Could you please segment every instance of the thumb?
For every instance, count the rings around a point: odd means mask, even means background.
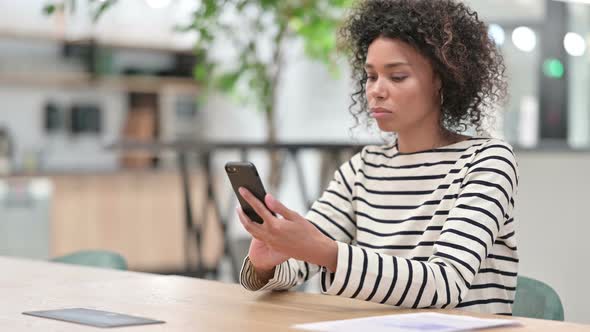
[[[296,221],[301,216],[296,212],[289,209],[268,193],[265,197],[265,203],[269,209],[273,212],[282,216],[287,219],[292,221]]]

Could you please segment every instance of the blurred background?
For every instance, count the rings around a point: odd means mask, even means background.
[[[0,255],[52,260],[85,250],[109,250],[123,256],[130,270],[211,278],[233,283],[250,242],[233,213],[236,202],[222,167],[228,160],[252,160],[267,181],[267,189],[293,208],[303,214],[332,175],[333,170],[364,144],[384,142],[376,127],[355,126],[348,110],[352,86],[346,61],[335,52],[334,29],[351,1],[292,1],[122,0],[0,1]],[[488,123],[493,135],[507,140],[515,147],[522,177],[516,206],[521,274],[540,279],[554,287],[564,303],[566,321],[590,323],[586,300],[590,297],[588,247],[590,193],[590,2],[586,0],[466,0],[490,26],[489,33],[505,57],[509,80],[510,101],[495,110],[495,121]],[[313,284],[305,289],[318,291]]]

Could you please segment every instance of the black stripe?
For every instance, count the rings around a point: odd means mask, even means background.
[[[305,280],[307,281],[309,277],[309,266],[308,262],[306,262],[304,261],[305,272],[304,279]]]
[[[430,307],[435,307],[436,304],[438,300],[438,292],[436,289],[435,291],[432,302],[431,303]]]
[[[508,261],[517,263],[520,261],[516,258],[511,257],[496,255],[491,254],[487,257],[490,258],[500,260]]]
[[[364,247],[374,249],[379,249],[400,250],[412,250],[416,248],[416,247],[425,246],[434,246],[435,242],[433,241],[426,241],[420,242],[416,245],[385,245],[381,246],[363,242],[357,240],[357,244]]]
[[[505,276],[516,277],[517,275],[517,273],[515,272],[511,272],[494,269],[488,268],[484,268],[486,269],[480,269],[479,273],[492,273],[501,275]]]
[[[513,316],[513,314],[511,313],[493,313],[496,315],[509,316]]]
[[[440,265],[438,265],[444,280],[445,284],[447,298],[446,302],[442,307],[443,309],[447,307],[451,302],[450,293],[450,289],[448,280],[445,269]]]
[[[350,232],[346,229],[344,227],[333,220],[326,215],[319,211],[314,208],[313,208],[310,210],[321,216],[339,229],[345,234],[352,240],[353,239],[353,235],[349,233]]]
[[[380,233],[370,229],[363,227],[358,227],[356,232],[364,232],[378,236],[383,237],[389,237],[405,235],[423,235],[425,231],[403,231],[391,233]]]
[[[332,204],[330,202],[324,201],[320,199],[316,202],[326,205],[327,205],[331,207],[347,218],[353,225],[356,225],[355,221],[353,220],[351,216],[348,215],[348,214]]]
[[[411,262],[408,260],[405,261],[408,263],[408,281],[405,289],[402,295],[402,296],[397,303],[396,306],[401,306],[406,297],[412,283],[413,275],[413,271]]]
[[[352,164],[351,160],[349,160],[348,163],[351,169],[351,171],[354,172],[352,173],[356,175],[357,172],[354,168]]]
[[[503,236],[499,236],[498,239],[505,240],[506,240],[511,237],[515,235],[515,231],[513,231]]]
[[[361,276],[357,290],[356,290],[352,296],[352,298],[356,298],[359,293],[363,287],[365,279],[367,272],[368,263],[368,259],[366,251],[361,249],[363,256],[363,262]]]
[[[517,173],[516,168],[512,162],[506,158],[505,157],[494,155],[496,156],[490,156],[480,159],[477,161],[472,163],[471,166],[474,166],[482,162],[493,159],[498,160],[500,160],[508,164],[512,169],[516,179],[516,175]]]
[[[341,170],[339,169],[338,168],[338,172],[340,175],[349,193],[352,195],[352,190],[345,178]]]
[[[494,148],[499,148],[503,149],[507,151],[514,156],[514,152],[508,147],[504,145],[498,144],[493,144],[495,145],[490,145],[480,150],[481,152]]]
[[[288,274],[286,275],[288,276],[286,281],[285,284],[289,285],[294,279],[292,276],[291,272],[290,263],[288,259],[286,262],[286,266]]]
[[[460,218],[456,217],[452,217],[454,218],[447,218],[447,221],[461,221],[469,224],[476,227],[480,228],[486,232],[490,236],[490,240],[493,240],[493,234],[491,230],[484,225],[476,222],[471,219],[462,217]]]
[[[326,192],[330,193],[340,198],[346,202],[346,203],[350,203],[350,202],[349,198],[344,197],[343,195],[333,190],[329,189],[327,189]]]
[[[400,153],[398,152],[391,156],[388,156],[387,154],[379,152],[370,151],[366,150],[366,154],[383,156],[384,157],[391,159],[395,158],[399,156],[404,156],[418,154],[424,153],[428,153],[455,152],[463,152],[467,150],[468,150],[468,148],[466,149],[435,149],[426,151],[422,151],[411,153]]]
[[[471,197],[477,197],[493,203],[500,209],[502,215],[506,214],[504,208],[499,201],[494,198],[491,197],[484,194],[478,193],[464,193],[460,195],[459,194],[458,198]]]
[[[492,172],[500,175],[506,178],[510,184],[511,185],[511,189],[514,190],[514,185],[511,178],[510,179],[509,175],[502,171],[497,169],[484,167],[479,167],[481,168],[476,168],[470,171],[470,174],[478,172]]]
[[[319,226],[313,222],[307,219],[311,224],[315,226],[318,230],[326,236],[335,241],[336,239],[330,234],[324,230]]]
[[[421,151],[413,153],[402,154],[398,152],[390,156],[389,156],[384,153],[370,151],[366,148],[366,153],[368,154],[384,156],[384,157],[392,159],[398,156],[402,155],[411,155],[425,153],[448,152],[464,152],[474,147],[478,147],[488,142],[484,142],[482,143],[474,144],[464,149],[437,149],[425,151]],[[474,151],[476,152],[466,155],[471,156],[474,154],[478,154],[487,150],[495,148],[501,148],[506,150],[514,156],[514,154],[511,149],[504,145],[496,144],[492,144],[494,145],[485,146]],[[487,140],[491,140],[488,138],[474,138],[467,140]],[[393,145],[389,149],[394,147],[397,145]]]
[[[373,204],[369,202],[362,197],[354,196],[352,200],[355,201],[360,201],[373,208],[377,209],[410,210],[419,208],[425,205],[438,205],[444,200],[455,199],[459,196],[455,194],[453,195],[445,195],[442,200],[432,200],[424,202],[419,205],[381,205]]]
[[[443,153],[460,152],[464,152],[474,147],[480,146],[484,143],[477,144],[472,144],[466,148],[460,149],[454,148],[456,149],[449,149],[441,148],[415,152],[409,153],[404,153],[396,152],[394,155],[390,156],[384,153],[377,152],[366,150],[366,154],[378,155],[383,156],[387,158],[394,158],[398,156],[404,156],[421,154],[432,153]],[[472,138],[465,141],[477,140],[490,139],[486,138]]]
[[[423,273],[423,279],[422,284],[418,293],[416,300],[413,305],[412,308],[414,308],[414,309],[418,307],[421,299],[424,292],[427,281],[427,277],[428,277],[427,273],[426,266],[424,263],[420,263],[421,267],[422,265]]]
[[[496,240],[495,243],[496,244],[504,246],[509,249],[513,251],[516,251],[517,249],[516,245],[515,247],[512,247],[508,245],[508,244],[503,241],[499,240]]]
[[[458,303],[460,304],[462,301],[463,300],[461,294],[461,290],[458,284],[455,282],[456,287],[458,294]]]
[[[409,221],[427,221],[431,220],[434,216],[414,216],[409,218],[396,220],[389,220],[376,218],[362,212],[356,211],[355,212],[356,216],[364,217],[372,221],[380,223],[391,224],[398,224]],[[436,214],[440,214],[438,212],[438,210]],[[448,210],[447,213],[448,215]]]
[[[467,210],[476,211],[486,215],[492,219],[495,223],[497,227],[498,232],[500,228],[499,223],[496,216],[491,213],[488,211],[482,208],[469,206],[464,204],[460,204],[456,207],[459,208]]]
[[[350,277],[352,265],[352,249],[350,245],[347,245],[348,252],[347,269],[344,282],[341,289],[340,290],[337,294],[339,296],[342,294],[348,285],[348,284]]]
[[[430,257],[422,256],[414,256],[416,257],[412,257],[411,260],[413,260],[421,262],[425,262],[429,261]]]
[[[441,235],[447,233],[452,233],[465,238],[469,239],[478,243],[484,248],[485,252],[485,256],[487,256],[487,253],[488,249],[486,243],[477,237],[474,236],[455,229],[450,228],[441,232]]]
[[[367,161],[363,158],[361,157],[363,164],[374,168],[400,169],[409,169],[425,167],[430,167],[440,165],[452,165],[456,164],[457,160],[441,161],[432,163],[428,163],[414,164],[398,166],[394,166],[383,164],[375,164]]]
[[[365,173],[361,168],[359,171],[366,179],[372,180],[385,181],[407,181],[424,180],[428,180],[443,179],[448,175],[446,174],[435,175],[413,176],[408,176],[386,177],[382,177],[370,176]]]
[[[499,303],[512,304],[513,300],[506,299],[490,298],[492,299],[487,299],[477,300],[459,303],[456,307],[461,308],[476,305],[486,304],[495,303]]]
[[[509,291],[515,291],[516,289],[516,287],[508,287],[504,285],[492,283],[487,283],[489,284],[481,284],[473,285],[470,287],[470,291],[472,289],[479,289],[494,288],[501,289]]]
[[[437,241],[436,244],[438,246],[448,247],[451,248],[465,252],[469,253],[472,255],[477,258],[478,262],[481,262],[481,256],[476,252],[463,246],[458,244],[441,241]],[[475,274],[475,271],[472,272]]]
[[[504,224],[505,226],[513,222],[514,220],[514,218],[511,218],[507,220]]]
[[[380,303],[382,304],[386,303],[389,299],[392,293],[397,282],[398,272],[397,262],[397,258],[395,256],[391,256],[391,257],[393,261],[393,279],[392,279],[390,287],[386,295]]]
[[[328,274],[327,271],[322,271],[322,288],[323,292],[327,292],[327,288],[328,290],[326,283],[326,279],[328,278]]]
[[[376,293],[379,286],[380,282],[382,278],[383,264],[383,260],[381,256],[379,255],[377,255],[378,259],[378,269],[377,278],[376,278],[374,287],[371,293],[367,299],[365,300],[370,302]]]
[[[385,196],[394,195],[428,195],[433,193],[438,190],[442,189],[446,189],[450,188],[451,184],[443,184],[439,185],[436,189],[432,190],[418,191],[384,191],[369,189],[361,182],[355,182],[353,186],[358,186],[364,189],[368,193],[379,195],[387,195]]]
[[[435,287],[434,291],[434,295],[430,305],[430,307],[435,307],[435,306],[438,301],[438,287]],[[426,265],[432,274],[433,279],[436,281],[436,277],[433,269],[432,264],[428,264]]]
[[[461,189],[463,189],[468,186],[474,184],[476,184],[488,187],[492,187],[496,188],[502,192],[505,197],[507,201],[510,201],[511,199],[506,191],[502,186],[498,184],[480,180],[472,180],[472,181],[465,182],[467,183],[461,185]]]
[[[455,257],[441,252],[437,252],[434,256],[445,258],[452,260],[462,265],[475,275],[475,270],[470,265]],[[465,283],[465,284],[469,286],[471,284],[467,282],[467,280],[457,268],[457,271]]]
[[[491,146],[480,148],[471,153],[461,155],[458,159],[465,159],[470,157],[483,151],[496,147],[502,147],[506,149],[512,153],[513,152],[504,146],[498,145],[491,145]],[[397,157],[400,153],[397,153],[391,156],[388,156],[382,153],[374,152],[367,150],[365,151],[369,154],[379,155],[391,158]],[[469,150],[470,148],[482,146],[484,143],[477,143],[479,144],[474,144],[462,151],[451,151],[454,152],[463,152]],[[394,145],[382,150],[386,151],[396,146]],[[361,160],[366,164],[365,159],[361,157]],[[438,152],[430,150],[424,152]],[[439,151],[442,152],[447,152],[451,150],[449,150]],[[423,152],[415,152],[414,154],[421,153],[425,153]],[[400,154],[402,155],[407,155],[409,154]],[[487,139],[486,137],[481,139]],[[382,165],[385,166],[387,165]]]

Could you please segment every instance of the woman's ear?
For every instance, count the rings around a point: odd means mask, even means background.
[[[439,74],[435,71],[434,74],[434,90],[438,93],[440,93],[442,90],[442,81]]]
[[[435,72],[434,75],[434,86],[435,98],[440,98],[441,100],[441,105],[443,96],[442,98],[443,93],[442,88],[442,81],[438,73]]]

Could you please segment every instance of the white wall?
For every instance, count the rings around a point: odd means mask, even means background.
[[[0,125],[9,127],[15,145],[14,162],[17,169],[27,168],[25,159],[35,164],[34,169],[61,169],[65,170],[88,169],[96,170],[103,169],[115,169],[117,165],[117,155],[104,149],[106,145],[116,140],[120,134],[127,107],[125,96],[118,93],[98,92],[89,88],[70,91],[48,88],[30,88],[1,86],[0,91]],[[95,102],[102,106],[102,118],[103,132],[99,135],[86,135],[70,136],[62,131],[56,134],[46,135],[43,128],[43,106],[47,100],[52,100],[69,107],[72,102]]]
[[[590,231],[590,216],[587,211],[590,206],[590,194],[588,190],[590,183],[590,153],[530,152],[517,152],[520,174],[520,182],[515,215],[517,230],[521,274],[540,279],[551,285],[559,294],[565,306],[565,317],[567,321],[590,323],[590,311],[587,301],[590,296],[590,267],[588,263],[590,256],[589,237]]]

